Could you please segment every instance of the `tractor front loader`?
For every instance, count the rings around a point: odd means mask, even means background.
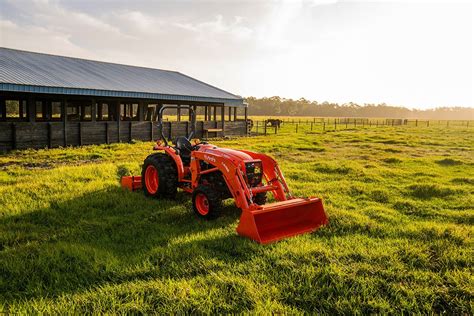
[[[153,148],[160,152],[149,155],[144,161],[141,176],[133,176],[123,177],[121,181],[123,187],[133,190],[142,188],[146,196],[161,198],[174,198],[178,188],[191,194],[193,209],[197,216],[206,219],[212,219],[219,215],[219,211],[223,200],[233,198],[236,206],[243,211],[237,229],[238,234],[264,244],[291,236],[313,231],[328,222],[321,199],[315,197],[299,198],[292,196],[282,173],[275,160],[264,154],[218,147],[204,142],[197,142],[193,145],[190,141],[195,134],[196,116],[192,108],[188,108],[191,114],[191,133],[186,137],[178,137],[172,147],[163,135],[162,112],[168,108],[177,108],[174,106],[163,106],[158,113],[158,122],[161,138]],[[267,193],[271,193],[276,202],[267,203]]]

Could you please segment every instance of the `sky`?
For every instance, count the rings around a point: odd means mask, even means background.
[[[366,2],[329,0],[295,1],[227,1],[176,1],[70,0],[0,0],[0,46],[47,53],[179,71],[241,96],[301,98],[323,102],[383,103],[422,109],[446,106],[474,107],[473,96],[473,21],[474,7],[472,1],[392,1]]]

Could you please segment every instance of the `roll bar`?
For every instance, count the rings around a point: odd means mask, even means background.
[[[191,115],[191,129],[190,133],[186,137],[189,141],[195,135],[196,125],[196,114],[194,110],[191,106],[187,105],[180,106],[174,105],[162,105],[158,112],[158,118],[157,127],[159,128],[160,132],[161,140],[162,138],[166,146],[168,146],[168,142],[164,136],[163,131],[163,111],[166,109],[176,109],[180,108],[183,109],[188,109],[188,110]]]

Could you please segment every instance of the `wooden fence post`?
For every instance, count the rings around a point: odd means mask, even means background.
[[[153,141],[154,135],[153,127],[153,123],[154,122],[150,121],[150,141]]]
[[[298,133],[298,122],[296,125],[296,133]]]
[[[313,122],[311,122],[311,131],[313,131]]]
[[[17,132],[17,128],[15,127],[17,127],[15,123],[12,123],[11,127],[12,129],[11,133],[12,137],[12,149],[17,149],[17,136],[16,138]]]
[[[82,133],[82,122],[79,122],[79,144],[81,147],[83,142]]]
[[[48,144],[48,148],[52,148],[52,127],[50,122],[48,122],[47,125],[47,134]]]
[[[110,143],[109,138],[109,124],[107,121],[105,125],[106,129],[106,134],[105,132],[106,136],[106,144],[109,144]]]

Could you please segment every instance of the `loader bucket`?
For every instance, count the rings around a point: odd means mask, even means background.
[[[323,207],[322,201],[317,198],[297,198],[293,199],[274,203],[260,206],[257,210],[243,211],[237,231],[239,235],[243,235],[260,243],[265,244],[269,243],[292,236],[314,231],[322,225],[328,224],[328,220]]]

